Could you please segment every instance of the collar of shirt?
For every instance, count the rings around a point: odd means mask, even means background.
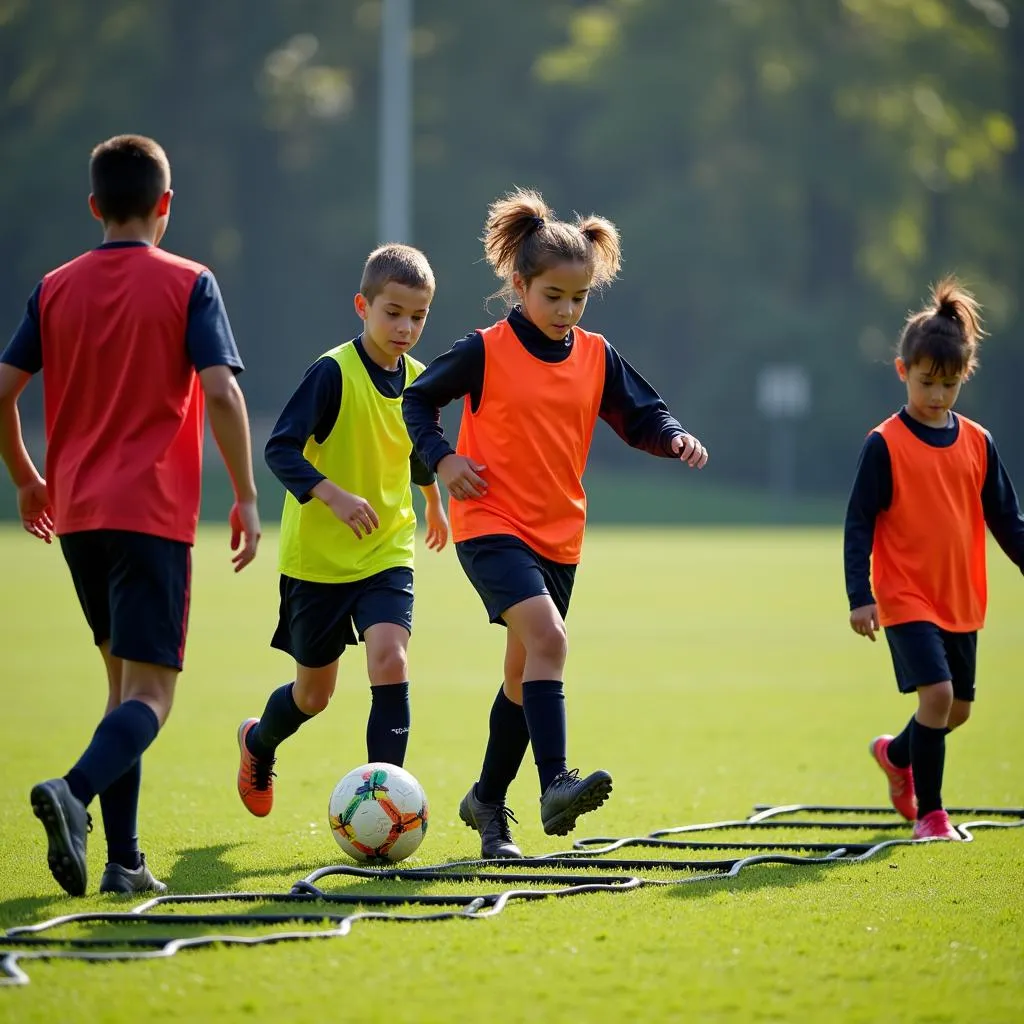
[[[510,310],[507,320],[519,340],[531,355],[547,362],[559,362],[568,357],[573,345],[573,334],[571,330],[563,342],[554,342],[549,338],[523,314],[521,307],[517,305]]]

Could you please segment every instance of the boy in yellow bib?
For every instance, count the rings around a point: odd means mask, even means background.
[[[403,765],[410,723],[407,647],[412,625],[415,522],[410,483],[418,484],[426,497],[427,546],[439,552],[448,541],[448,525],[435,478],[415,455],[402,416],[402,394],[425,367],[408,355],[420,337],[434,292],[434,275],[424,254],[405,245],[386,245],[372,252],[366,263],[354,308],[365,326],[361,336],[326,353],[311,366],[279,418],[265,451],[267,463],[286,489],[280,540],[280,618],[271,646],[293,655],[296,679],[272,692],[261,717],[246,719],[238,729],[240,764],[236,785],[244,806],[255,816],[267,816],[273,805],[273,768],[279,744],[328,705],[336,684],[339,658],[346,647],[364,641],[372,699],[366,734],[367,760]]]

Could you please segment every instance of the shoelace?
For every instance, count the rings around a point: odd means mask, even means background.
[[[259,791],[264,791],[269,788],[271,779],[277,775],[272,769],[276,760],[263,761],[252,756],[250,764],[250,783],[253,788]]]
[[[503,841],[511,843],[513,841],[509,824],[510,821],[514,823],[518,824],[518,820],[510,809],[504,805],[500,805],[491,821],[488,825],[486,831],[490,832],[496,830],[499,836]]]
[[[579,781],[579,773],[578,769],[564,770],[552,780],[551,787],[559,787],[575,783]]]

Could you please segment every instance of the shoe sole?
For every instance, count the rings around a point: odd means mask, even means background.
[[[48,783],[41,783],[32,788],[30,798],[33,812],[43,825],[47,835],[48,844],[47,859],[51,873],[60,886],[71,896],[81,896],[85,894],[87,883],[87,867],[84,857],[79,856],[72,841],[70,828],[61,803]]]
[[[603,774],[580,792],[570,805],[549,821],[543,823],[545,834],[562,836],[567,835],[574,829],[578,817],[597,809],[605,803],[612,791],[612,779],[607,774]]]
[[[237,731],[237,737],[240,758],[243,762],[248,753],[245,743],[245,737],[247,729],[251,722],[259,720],[247,719],[242,722]],[[256,817],[261,818],[268,816],[272,809],[273,798],[271,797],[270,805],[266,810],[258,811],[249,806],[241,792],[240,784],[236,781],[236,787],[239,797],[245,808],[251,814]],[[241,763],[240,765],[239,774],[241,774]]]

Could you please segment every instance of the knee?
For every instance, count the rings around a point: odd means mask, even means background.
[[[405,682],[408,677],[408,665],[407,654],[404,648],[396,645],[387,647],[368,653],[368,673],[372,684],[384,684]]]
[[[177,670],[138,663],[126,663],[126,669],[121,688],[120,702],[137,701],[145,704],[153,711],[161,728],[166,723],[172,707],[177,674]]]
[[[944,721],[948,718],[954,703],[952,685],[949,680],[938,684],[925,686],[918,689],[919,703],[922,710],[931,718],[939,717]]]
[[[324,678],[303,679],[300,672],[292,688],[292,697],[299,710],[308,716],[316,716],[326,709],[333,695],[336,684],[336,677]]]
[[[567,635],[564,622],[556,621],[548,624],[534,634],[526,645],[529,653],[553,663],[564,664],[567,657],[568,647]]]

